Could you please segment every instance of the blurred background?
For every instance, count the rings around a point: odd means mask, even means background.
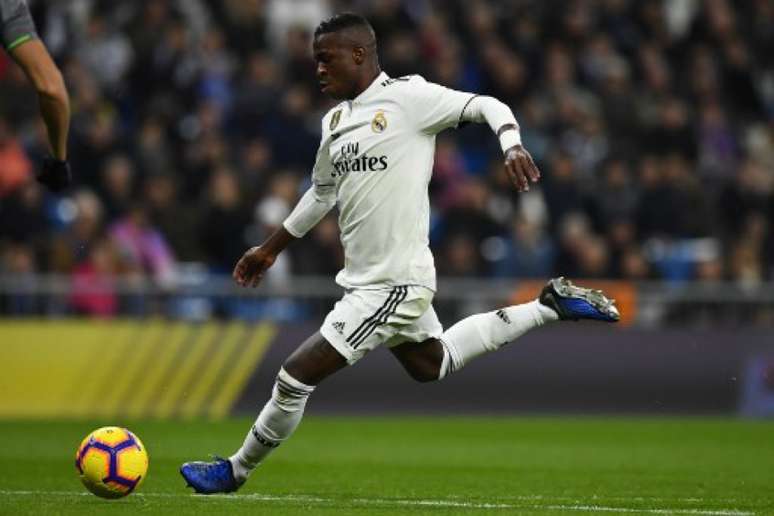
[[[510,105],[522,127],[523,141],[544,174],[539,187],[517,195],[503,172],[500,148],[487,126],[471,126],[439,135],[432,184],[431,243],[440,280],[435,305],[445,326],[471,313],[529,299],[549,276],[560,275],[608,289],[624,311],[622,328],[565,325],[539,331],[438,386],[414,388],[382,350],[330,382],[311,410],[673,412],[774,414],[774,59],[774,4],[766,0],[598,0],[590,1],[288,0],[28,0],[40,34],[62,70],[71,96],[70,159],[77,184],[63,195],[53,195],[36,184],[33,173],[47,151],[35,96],[20,69],[0,53],[0,357],[18,366],[1,382],[0,416],[98,415],[209,416],[254,412],[265,397],[280,362],[320,321],[341,293],[332,278],[344,263],[334,212],[286,251],[258,290],[237,290],[228,276],[236,260],[283,221],[307,187],[319,138],[321,117],[333,104],[316,87],[310,49],[313,27],[335,11],[350,10],[366,15],[376,29],[383,69],[392,76],[417,73],[449,87],[495,96]],[[83,397],[84,372],[93,388],[120,382],[110,408]],[[514,392],[507,400],[482,394],[487,392]],[[203,374],[211,384],[192,387]],[[110,367],[94,367],[94,355]]]

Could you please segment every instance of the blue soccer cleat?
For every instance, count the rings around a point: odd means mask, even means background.
[[[193,488],[196,493],[203,494],[228,493],[236,491],[243,484],[235,478],[230,461],[219,457],[213,457],[216,459],[211,462],[191,462],[185,463],[180,467],[180,472],[186,481],[188,486]]]
[[[614,300],[607,298],[602,291],[575,286],[567,279],[560,277],[549,280],[539,296],[539,302],[553,309],[559,316],[560,320],[574,320],[587,319],[611,322],[618,322],[621,316],[614,304]]]

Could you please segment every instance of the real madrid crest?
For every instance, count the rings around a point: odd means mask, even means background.
[[[336,128],[340,120],[342,113],[342,109],[335,111],[330,120],[329,129],[332,131]]]
[[[374,132],[379,133],[383,132],[387,126],[387,121],[383,111],[379,110],[375,115],[375,116],[371,123],[371,127]]]

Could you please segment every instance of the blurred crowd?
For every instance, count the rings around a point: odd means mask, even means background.
[[[431,243],[440,275],[537,279],[558,273],[572,277],[760,282],[774,277],[774,4],[769,0],[585,0],[384,0],[362,1],[306,0],[29,0],[39,32],[62,69],[70,92],[73,114],[69,148],[76,186],[60,197],[44,191],[33,181],[34,170],[46,151],[35,97],[18,68],[0,54],[0,268],[5,274],[62,273],[92,285],[115,277],[150,277],[162,284],[173,283],[183,264],[200,263],[213,272],[229,272],[245,248],[257,244],[285,218],[307,186],[319,138],[321,117],[333,104],[317,91],[310,37],[319,20],[344,9],[364,14],[376,28],[383,69],[392,76],[417,73],[449,87],[496,96],[512,107],[521,125],[524,142],[543,172],[540,186],[518,195],[505,177],[498,143],[487,126],[471,126],[439,135],[432,190]],[[343,265],[335,214],[330,214],[304,240],[294,243],[271,274],[280,279],[297,274],[333,274]],[[113,311],[108,299],[73,299],[78,310],[93,313]]]

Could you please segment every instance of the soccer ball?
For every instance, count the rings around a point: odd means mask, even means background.
[[[145,478],[148,466],[148,455],[144,446],[138,437],[125,428],[117,427],[102,427],[92,432],[83,440],[76,453],[75,465],[85,487],[94,494],[103,498],[121,498],[133,492]]]

